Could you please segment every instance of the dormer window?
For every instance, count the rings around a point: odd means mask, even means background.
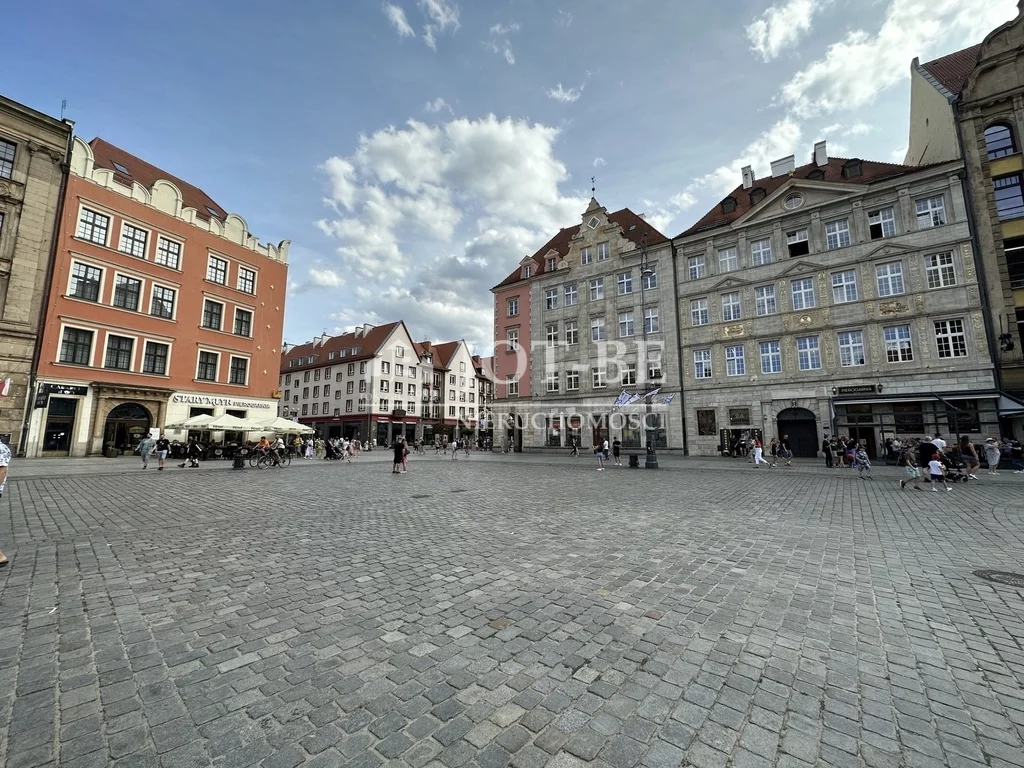
[[[531,277],[532,271],[532,265],[524,265],[522,271],[522,277],[525,279]]]
[[[553,257],[546,258],[546,272],[554,272],[557,268],[557,259]]]
[[[723,213],[730,213],[735,212],[737,204],[736,198],[729,196],[722,201],[721,205]]]
[[[593,217],[588,221],[588,225],[591,229],[595,229],[599,226],[599,221],[597,217]]]
[[[820,169],[814,169],[807,174],[807,179],[812,180],[824,180],[824,171]]]
[[[842,174],[843,178],[850,179],[859,177],[862,173],[862,162],[858,159],[853,159],[848,161],[843,165]]]
[[[766,196],[766,190],[762,187],[757,187],[751,191],[750,196],[751,205],[755,205],[762,201]]]

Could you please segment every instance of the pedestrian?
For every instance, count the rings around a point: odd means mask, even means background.
[[[453,437],[449,446],[451,450],[452,456],[452,460],[457,460],[458,448],[457,442]]]
[[[614,462],[615,466],[621,466],[621,461],[620,457],[621,449],[621,442],[619,437],[615,437],[612,443],[612,453],[614,458]]]
[[[571,446],[572,450],[570,455],[574,457],[579,457],[578,441],[574,436],[571,440]]]
[[[932,491],[937,492],[936,484],[941,482],[948,493],[952,490],[946,480],[940,454],[936,451],[932,456],[929,462],[930,479],[932,484]]]
[[[162,471],[165,465],[165,461],[170,450],[170,443],[165,435],[161,434],[159,439],[156,442],[156,452],[158,463],[158,471]]]
[[[1001,456],[999,443],[994,438],[990,437],[985,439],[984,450],[989,469],[989,475],[999,475],[997,470]]]
[[[146,434],[140,442],[138,448],[142,461],[142,469],[148,469],[149,458],[155,449],[156,445],[156,442],[150,434]]]
[[[404,455],[404,447],[401,438],[396,438],[393,444],[393,467],[392,474],[400,474],[400,469],[403,465]]]
[[[770,466],[769,462],[763,458],[763,444],[759,438],[754,438],[754,445],[753,454],[754,458],[753,463],[754,468],[759,468],[760,463],[763,463]]]
[[[12,458],[12,453],[9,446],[0,440],[0,496],[1,498],[6,487],[9,465]],[[4,553],[0,550],[0,568],[5,567],[8,563],[8,559]]]
[[[201,450],[195,437],[190,437],[185,452],[186,462],[180,463],[179,468],[185,468],[187,462],[190,468],[199,467],[199,458]]]
[[[594,448],[594,453],[597,459],[598,465],[597,470],[601,472],[604,468],[605,453],[602,446],[598,446]]]
[[[941,438],[941,435],[937,434],[930,441],[935,445],[939,452],[944,454],[946,451],[947,444],[945,440]]]
[[[973,479],[978,479],[976,472],[980,469],[980,461],[975,446],[967,434],[960,437],[960,453],[963,460],[966,463],[968,476]]]
[[[922,491],[920,484],[921,473],[917,463],[915,446],[908,444],[903,450],[898,462],[903,464],[907,478],[900,480],[900,486],[901,490],[908,486],[912,486],[915,490]]]
[[[769,468],[773,468],[777,463],[779,456],[779,443],[778,439],[773,437],[769,446],[769,452],[772,457],[772,459],[769,464]]]
[[[871,466],[868,455],[864,447],[858,444],[855,451],[853,466],[857,469],[860,479],[865,479],[865,472],[867,472],[866,479],[872,479],[870,472]]]
[[[313,458],[314,454],[314,442],[312,438],[307,438],[305,445],[305,458],[309,459]]]
[[[831,444],[828,438],[824,438],[822,444],[822,451],[825,461],[826,468],[833,468],[834,462]]]

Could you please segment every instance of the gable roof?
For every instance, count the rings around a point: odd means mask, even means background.
[[[625,238],[639,245],[644,234],[646,234],[648,246],[668,241],[667,237],[627,207],[613,213],[608,214],[609,221],[619,226]],[[542,274],[546,271],[545,256],[553,250],[563,257],[568,254],[572,239],[580,232],[581,224],[562,229],[530,257],[538,267],[533,271],[534,276]],[[520,265],[492,290],[519,282],[522,278],[522,266]],[[592,211],[597,202],[592,199],[590,206],[584,215]]]
[[[164,179],[174,183],[182,194],[184,206],[194,208],[199,218],[207,220],[213,217],[223,221],[226,217],[225,209],[199,188],[111,144],[102,138],[97,137],[88,143],[94,154],[94,166],[112,171],[117,181],[130,186],[134,180],[147,189],[151,189],[156,180]],[[115,163],[126,169],[126,173],[116,167]],[[212,215],[210,208],[217,213]]]
[[[358,361],[374,357],[384,343],[398,326],[404,327],[404,321],[397,321],[370,328],[364,335],[356,336],[354,331],[333,337],[329,337],[321,344],[311,341],[294,347],[282,355],[280,373],[320,367],[329,364]],[[337,353],[359,347],[359,352],[340,357],[336,354],[334,360],[329,359],[331,351]],[[310,357],[314,357],[313,362],[289,366],[291,361]]]
[[[460,340],[456,341],[434,344],[433,348],[435,355],[435,367],[439,366],[443,368],[448,369],[453,358],[460,344],[464,343]]]
[[[977,64],[979,53],[982,46],[978,44],[919,65],[953,97],[960,94],[971,72]]]
[[[843,169],[850,159],[829,157],[826,165],[818,166],[813,162],[797,168],[793,172],[777,177],[767,177],[754,180],[752,187],[748,190],[739,185],[722,201],[731,196],[736,202],[735,210],[725,213],[720,203],[689,228],[676,236],[683,237],[732,223],[763,202],[751,203],[751,193],[759,187],[765,191],[765,199],[769,198],[773,193],[792,179],[807,179],[809,174],[814,171],[823,171],[823,178],[813,180],[828,183],[855,184],[865,184],[917,170],[919,167],[861,160],[861,174],[853,178],[844,178]]]

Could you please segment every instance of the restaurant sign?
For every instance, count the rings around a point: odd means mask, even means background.
[[[88,394],[88,386],[69,385],[53,383],[45,383],[40,385],[37,391],[34,408],[46,408],[48,396],[52,394],[54,395],[83,397]]]
[[[190,395],[176,394],[171,397],[171,403],[179,403],[204,406],[224,406],[229,408],[250,409],[271,409],[277,406],[277,402],[244,401],[231,398],[205,396],[201,395]]]
[[[838,387],[838,395],[850,395],[876,393],[876,386],[868,384],[864,385],[842,386]]]

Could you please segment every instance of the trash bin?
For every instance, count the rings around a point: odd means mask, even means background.
[[[248,450],[244,448],[240,448],[235,454],[233,458],[233,469],[244,469],[246,465],[246,458]]]
[[[639,454],[635,453],[631,453],[628,455],[629,459],[629,468],[639,468]]]

